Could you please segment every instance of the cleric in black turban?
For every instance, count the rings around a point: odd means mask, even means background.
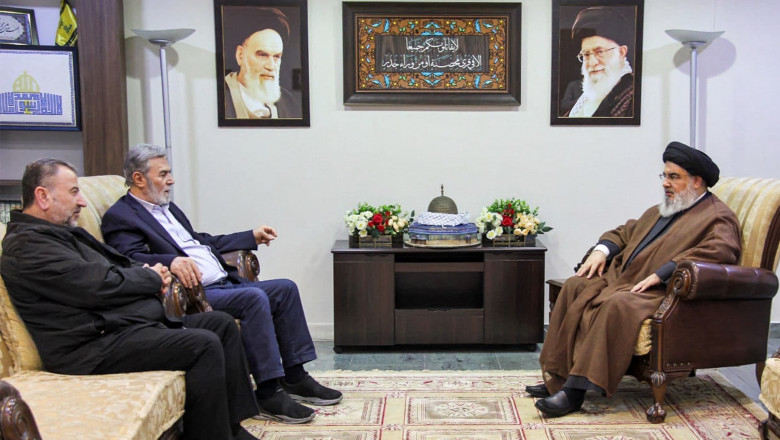
[[[633,32],[625,17],[618,12],[614,8],[599,6],[585,9],[579,12],[571,29],[571,37],[574,42],[578,44],[585,38],[597,36],[609,39],[620,45],[624,45],[633,48]]]
[[[719,179],[719,168],[708,155],[701,151],[676,141],[668,144],[662,156],[664,162],[671,162],[681,167],[694,176],[700,176],[704,180],[708,188],[714,186]]]

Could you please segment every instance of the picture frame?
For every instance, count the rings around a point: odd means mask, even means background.
[[[214,0],[217,79],[218,127],[276,127],[283,126],[310,127],[307,0]]]
[[[28,9],[0,6],[0,44],[23,45],[38,45],[38,38],[34,10]]]
[[[9,130],[66,130],[77,131],[81,129],[80,101],[77,50],[73,47],[0,45],[0,65],[4,66],[0,71],[0,129]]]
[[[521,52],[521,3],[461,3],[373,2],[342,2],[342,15],[344,34],[344,81],[343,100],[345,105],[373,104],[378,105],[416,104],[421,105],[485,105],[520,106]]]
[[[553,0],[552,69],[550,118],[552,125],[574,126],[593,125],[641,125],[641,86],[643,19],[644,0]]]

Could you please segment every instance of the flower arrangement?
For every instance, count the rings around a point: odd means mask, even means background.
[[[398,235],[403,236],[404,232],[408,232],[409,225],[413,222],[414,210],[410,214],[406,212],[402,212],[401,206],[397,204],[383,205],[376,207],[369,205],[362,201],[355,209],[346,212],[344,219],[350,236],[355,235],[360,237],[388,235],[394,236]]]
[[[530,209],[525,200],[511,199],[496,199],[490,206],[484,207],[475,222],[479,231],[485,237],[492,240],[505,234],[512,234],[517,236],[540,235],[553,229],[548,226],[537,217],[539,208]]]

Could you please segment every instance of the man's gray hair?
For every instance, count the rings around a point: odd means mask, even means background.
[[[22,178],[22,208],[25,209],[31,206],[35,198],[34,192],[36,188],[40,186],[49,189],[50,179],[58,173],[60,167],[65,167],[77,173],[75,167],[69,163],[58,159],[50,158],[43,158],[27,165]]]
[[[150,161],[155,158],[162,157],[167,157],[165,148],[154,144],[138,144],[130,149],[127,154],[123,167],[125,183],[130,188],[133,184],[132,177],[135,172],[140,172],[145,177],[150,167]]]

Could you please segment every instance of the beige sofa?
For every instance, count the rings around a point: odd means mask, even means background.
[[[78,376],[54,374],[45,371],[34,343],[11,303],[5,286],[0,279],[0,396],[0,437],[4,440],[28,439],[63,440],[127,440],[178,439],[184,409],[185,391],[184,373],[179,371],[161,371],[108,375]],[[97,176],[78,179],[89,207],[81,212],[80,225],[92,234],[102,240],[99,228],[101,215],[125,192],[120,176]],[[6,226],[0,223],[0,240],[5,236]]]
[[[762,440],[776,440],[780,439],[780,349],[772,355],[772,357],[767,360],[762,374],[760,387],[761,391],[759,398],[765,405],[769,412],[768,418],[761,423],[760,431]]]

